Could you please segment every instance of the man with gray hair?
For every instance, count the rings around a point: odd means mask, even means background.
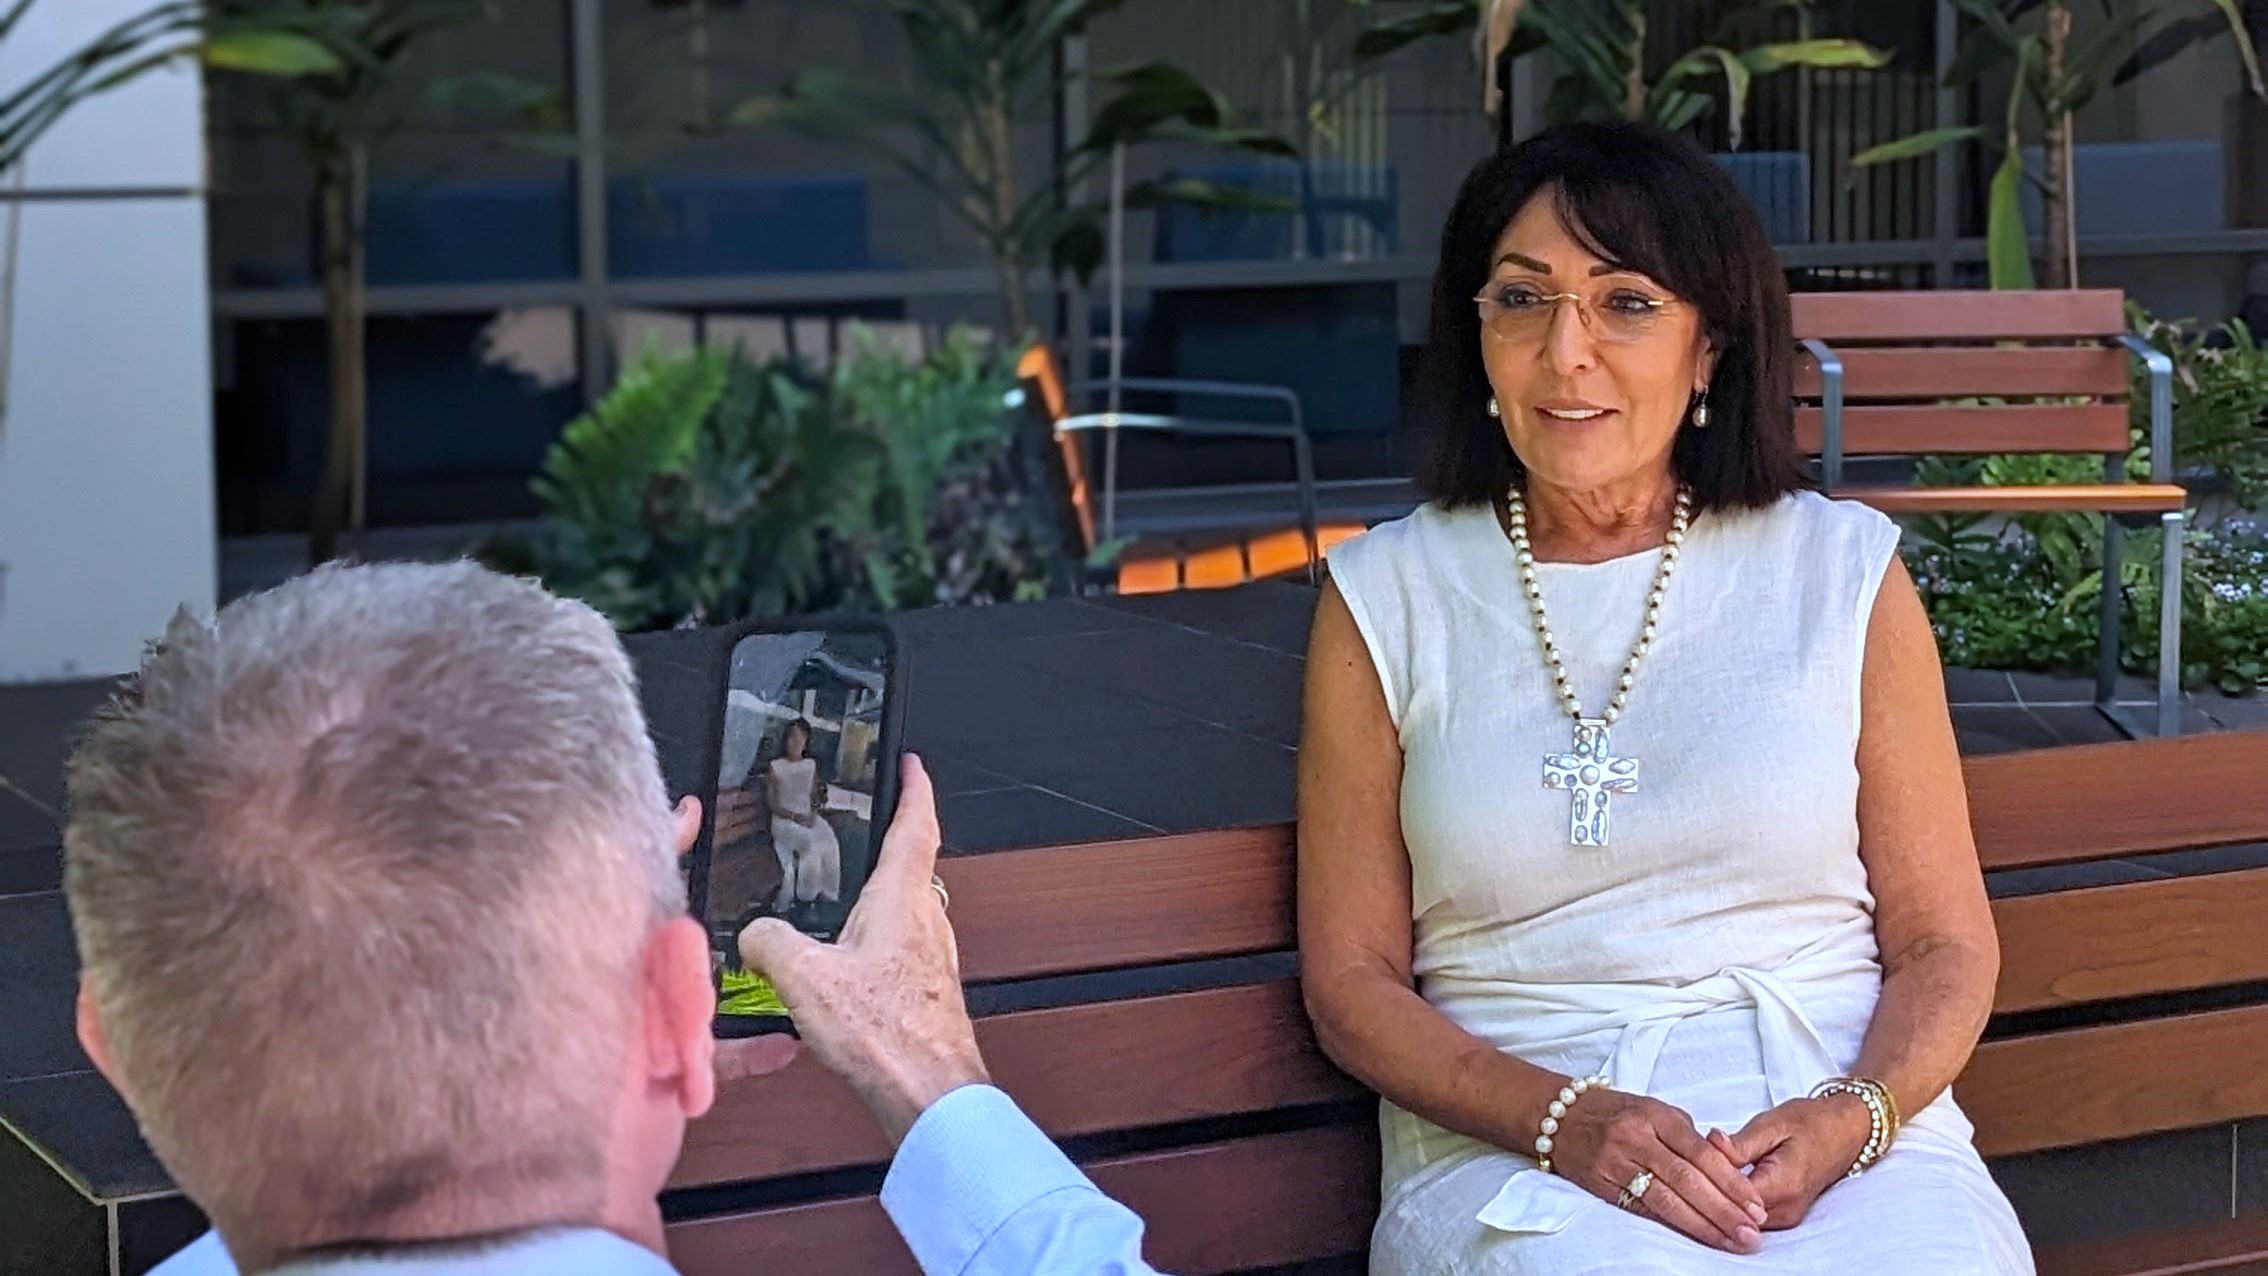
[[[163,1271],[667,1273],[657,1193],[718,1080],[708,942],[688,910],[676,858],[699,825],[698,805],[669,806],[626,656],[609,625],[589,608],[470,564],[330,567],[231,605],[210,621],[178,616],[115,703],[92,724],[70,764],[65,883],[82,966],[78,1035],[134,1112],[157,1156],[217,1229]],[[810,1048],[857,1089],[900,1149],[882,1197],[925,1268],[961,1272],[1141,1271],[1139,1220],[1100,1194],[988,1083],[962,997],[944,895],[930,888],[939,835],[927,775],[908,757],[898,815],[839,945],[821,946],[768,919],[741,936],[743,958],[774,977]],[[795,1042],[774,1036],[735,1044],[744,1074],[785,1064]]]

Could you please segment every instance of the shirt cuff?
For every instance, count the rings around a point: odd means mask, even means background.
[[[880,1201],[925,1273],[936,1276],[963,1272],[985,1243],[1015,1214],[1038,1199],[1065,1189],[1095,1190],[1092,1183],[1002,1091],[989,1085],[968,1085],[952,1091],[923,1111],[901,1144],[880,1192]]]

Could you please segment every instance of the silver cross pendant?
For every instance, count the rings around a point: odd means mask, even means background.
[[[1569,792],[1572,802],[1569,841],[1578,846],[1606,846],[1609,842],[1609,795],[1636,793],[1638,786],[1638,760],[1610,754],[1608,724],[1602,719],[1583,719],[1576,721],[1573,753],[1545,755],[1543,778],[1544,788]]]

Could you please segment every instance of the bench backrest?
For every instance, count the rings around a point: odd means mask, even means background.
[[[1377,1206],[1374,1102],[1319,1054],[1293,979],[1293,831],[1288,825],[1227,830],[948,860],[943,867],[971,985],[1001,985],[1062,1003],[981,1016],[979,1037],[999,1083],[1151,1224],[1151,1259],[1185,1274],[1236,1270],[1360,1252]],[[2171,994],[2243,990],[2268,978],[2268,867],[2060,891],[1996,900],[2004,954],[1995,1025],[1956,1088],[1988,1156],[2085,1143],[2268,1114],[2268,1002],[2256,994],[2203,1010],[2150,1003]],[[911,1271],[910,1262],[871,1195],[889,1148],[850,1093],[807,1059],[783,1074],[725,1088],[715,1112],[693,1126],[673,1183],[682,1189],[766,1179],[765,1199],[815,1198],[687,1220],[671,1225],[672,1254],[689,1274],[741,1270],[747,1254],[762,1253],[784,1271]],[[1966,769],[1981,860],[1988,871],[2125,859],[2268,839],[2268,733],[2076,747],[1971,759]],[[1183,990],[1126,996],[1129,984]],[[1117,983],[1096,988],[1095,972],[1117,972]]]
[[[2030,452],[2123,453],[2129,450],[2130,355],[2104,342],[2127,330],[2123,294],[2115,289],[2009,292],[1926,291],[1798,293],[1791,298],[1796,337],[1823,340],[1845,364],[1845,452],[1849,454],[2012,453]],[[1822,380],[1818,364],[1806,356],[1797,363],[1798,434],[1807,451],[1820,452],[1823,442]],[[1971,406],[1946,401],[1990,397],[2005,403]]]

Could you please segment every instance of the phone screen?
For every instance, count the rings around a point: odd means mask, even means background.
[[[787,1029],[784,1009],[766,980],[740,968],[736,936],[757,917],[777,917],[819,940],[836,938],[871,870],[895,785],[895,742],[891,714],[894,646],[882,628],[833,627],[750,634],[737,641],[730,656],[703,904],[719,986],[719,1033],[730,1035]]]

